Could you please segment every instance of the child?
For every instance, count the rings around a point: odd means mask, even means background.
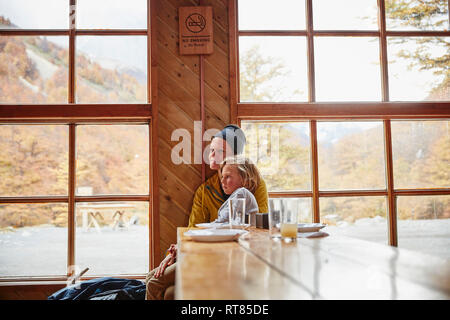
[[[220,223],[229,221],[229,208],[230,200],[240,198],[246,199],[245,204],[245,210],[248,215],[253,214],[258,212],[258,204],[253,193],[254,193],[260,181],[260,175],[257,167],[246,158],[234,157],[225,159],[221,164],[219,169],[222,187],[225,194],[229,195],[228,199],[221,206],[218,211],[218,218],[213,222]]]

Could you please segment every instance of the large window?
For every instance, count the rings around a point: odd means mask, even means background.
[[[0,278],[8,280],[38,278],[63,279],[88,267],[86,276],[115,275],[145,276],[152,262],[152,236],[149,228],[152,210],[151,201],[151,127],[150,34],[150,0],[106,1],[66,0],[20,1],[0,0],[0,243]]]
[[[231,27],[231,52],[237,52],[229,58],[238,77],[231,85],[231,115],[244,129],[248,136],[247,155],[255,160],[266,181],[271,199],[298,199],[302,201],[302,222],[325,222],[330,232],[450,257],[448,246],[450,209],[448,198],[450,194],[449,156],[450,144],[450,115],[449,58],[450,42],[448,1],[351,0],[341,1],[327,0],[279,1],[275,4],[270,1],[231,0],[230,11],[237,24]]]

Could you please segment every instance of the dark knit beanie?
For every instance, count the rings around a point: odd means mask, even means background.
[[[224,139],[233,149],[234,155],[242,154],[246,141],[245,135],[242,129],[236,125],[230,124],[223,128],[224,129],[217,133],[214,137],[218,137]]]

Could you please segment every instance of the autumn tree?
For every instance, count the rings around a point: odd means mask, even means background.
[[[254,45],[247,50],[240,53],[240,101],[280,101],[285,100],[290,95],[296,95],[302,91],[296,88],[291,94],[287,93],[283,85],[277,82],[290,74],[290,70],[286,67],[282,61],[269,56],[263,56],[259,45]],[[289,102],[291,99],[287,99]]]
[[[410,62],[410,67],[416,67],[420,70],[432,70],[434,74],[442,78],[441,82],[436,85],[429,94],[428,99],[433,100],[450,100],[450,42],[444,37],[415,37],[411,38],[399,37],[393,37],[389,40],[393,43],[403,43],[407,41],[414,41],[416,45],[415,49],[406,49],[399,52],[399,57],[405,59]],[[448,0],[426,0],[422,1],[406,0],[386,0],[386,17],[390,19],[391,23],[400,27],[412,27],[418,30],[448,30],[449,19],[448,14]]]
[[[310,172],[309,159],[310,157],[308,137],[301,137],[297,131],[289,125],[273,123],[268,124],[260,123],[253,123],[249,122],[243,124],[242,128],[246,134],[247,140],[245,155],[251,158],[257,164],[259,169],[263,175],[269,191],[306,190],[310,190],[311,186],[310,181]]]

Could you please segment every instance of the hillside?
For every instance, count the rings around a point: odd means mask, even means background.
[[[16,37],[0,37],[0,102],[7,103],[67,103],[68,87],[68,50],[44,37],[20,36]],[[76,100],[80,103],[143,103],[147,102],[146,85],[146,75],[145,71],[125,66],[106,68],[84,54],[77,52],[76,59]],[[0,15],[0,28],[15,28],[14,24]]]

